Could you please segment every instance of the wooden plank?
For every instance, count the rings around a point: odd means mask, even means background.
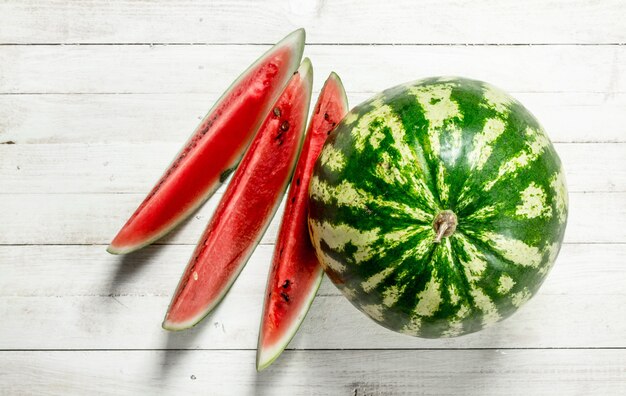
[[[0,194],[0,244],[6,245],[17,244],[107,244],[144,198],[144,194],[99,194]],[[571,193],[569,223],[565,238],[568,243],[626,243],[626,215],[626,193],[619,193]],[[222,194],[216,194],[185,224],[158,242],[164,244],[195,244],[204,229]],[[284,205],[282,204],[262,240],[262,243],[274,243]]]
[[[392,5],[374,0],[361,0],[358,7],[348,0],[326,2],[318,0],[266,1],[261,3],[250,0],[237,2],[219,1],[206,2],[199,0],[181,2],[175,0],[139,3],[129,0],[111,2],[47,0],[5,0],[0,5],[0,43],[136,43],[140,42],[195,43],[267,43],[274,42],[289,31],[302,26],[308,29],[310,43],[597,43],[617,43],[626,41],[626,34],[622,26],[626,11],[623,2],[616,0],[599,2],[554,0],[549,1],[531,0],[521,3],[512,0],[480,3],[470,1],[434,0],[416,2],[408,0],[396,1]]]
[[[352,1],[295,0],[264,3],[187,0],[133,1],[0,0],[0,316],[0,394],[349,394],[464,394],[573,394],[626,395],[626,321],[624,317],[626,270],[626,167],[625,158],[626,54],[626,4],[618,1],[561,0],[483,3],[452,0],[416,2],[403,0],[393,5],[367,0],[355,7]],[[565,162],[571,194],[571,216],[564,250],[539,295],[512,318],[481,333],[450,340],[420,340],[389,332],[357,312],[326,279],[306,321],[286,353],[267,373],[254,372],[254,351],[266,276],[279,219],[275,220],[238,282],[217,311],[193,331],[172,334],[159,329],[169,299],[197,238],[218,202],[219,194],[164,243],[123,258],[105,254],[105,245],[138,203],[203,114],[237,73],[286,32],[303,25],[309,30],[307,53],[315,63],[318,89],[331,68],[343,76],[353,106],[382,88],[431,74],[461,74],[490,81],[512,92],[541,119]],[[131,45],[72,45],[82,43]]]
[[[130,95],[100,94],[75,95],[71,94],[27,95],[0,95],[0,142],[12,141],[18,144],[27,143],[109,143],[122,142],[126,143],[171,142],[179,144],[185,140],[217,98],[219,94],[134,94]],[[592,93],[515,93],[516,97],[536,115],[555,142],[626,142],[626,133],[623,127],[626,123],[626,94]],[[348,92],[349,101],[354,106],[373,94],[366,92]],[[316,85],[320,85],[326,76],[316,71]]]
[[[0,192],[4,194],[12,193],[146,193],[161,175],[179,149],[180,143],[155,143],[121,144],[100,145],[54,144],[32,144],[0,145]],[[565,168],[569,191],[573,192],[590,191],[613,191],[626,192],[626,143],[608,144],[555,144]]]
[[[346,88],[352,92],[376,92],[397,84],[429,76],[444,75],[459,75],[488,81],[510,92],[600,92],[608,95],[626,92],[626,78],[619,78],[626,73],[626,46],[569,46],[565,45],[545,46],[419,46],[322,45],[307,47],[305,54],[311,58],[319,79],[317,88],[332,69],[342,76]],[[0,78],[0,93],[221,93],[239,73],[265,50],[267,46],[203,45],[152,46],[146,45],[112,46],[108,45],[54,46],[29,45],[25,46],[0,46],[0,62],[3,66]]]
[[[254,368],[254,351],[96,351],[0,352],[0,369],[3,374],[0,392],[8,394],[48,394],[53,395],[82,394],[117,395],[158,394],[239,395],[379,395],[513,395],[623,395],[626,388],[626,350],[508,350],[469,351],[288,351],[268,370],[257,374]]]
[[[43,297],[94,296],[107,297],[111,295],[132,297],[150,296],[170,296],[193,250],[194,245],[178,245],[150,246],[133,254],[121,257],[106,254],[104,245],[63,245],[64,246],[0,246],[0,297]],[[626,244],[564,244],[557,262],[540,293],[547,295],[613,295],[626,294],[626,268],[623,264],[626,260]],[[255,251],[245,269],[238,278],[232,293],[253,298],[263,294],[268,267],[273,253],[274,245],[259,245]],[[329,282],[323,282],[317,296],[339,296],[340,292]],[[15,263],[28,263],[28,271]]]
[[[179,333],[168,333],[161,328],[161,323],[170,300],[169,296],[56,297],[2,297],[0,311],[4,316],[0,349],[157,349],[161,348],[188,349],[256,349],[262,300],[259,296],[243,296],[233,291],[210,316],[194,329]],[[289,347],[298,349],[427,348],[605,348],[626,347],[623,336],[626,326],[625,321],[614,319],[622,317],[625,295],[584,296],[546,295],[540,294],[511,318],[480,332],[460,338],[434,340],[414,338],[387,330],[360,313],[343,296],[319,296],[315,301],[305,321]]]
[[[257,250],[225,299],[212,315],[196,328],[186,332],[169,335],[160,328],[160,323],[193,246],[151,247],[147,250],[124,258],[107,255],[103,246],[0,247],[0,314],[4,318],[0,333],[0,349],[153,349],[157,348],[252,349],[256,347],[257,333],[267,273],[273,246],[265,245]],[[566,245],[557,263],[537,297],[511,318],[487,330],[465,337],[443,340],[422,340],[393,333],[372,322],[350,305],[330,282],[324,281],[310,313],[290,347],[299,349],[412,348],[464,348],[625,347],[623,336],[626,326],[621,313],[626,300],[623,286],[626,281],[626,269],[623,264],[626,253],[626,245]],[[15,262],[25,263],[29,267],[15,266]]]

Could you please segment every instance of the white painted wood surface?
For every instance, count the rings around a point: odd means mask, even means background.
[[[303,26],[307,28],[311,43],[458,43],[462,44],[505,43],[570,43],[577,44],[616,43],[626,41],[626,31],[622,28],[626,12],[620,0],[589,1],[583,0],[509,0],[476,2],[471,0],[424,0],[417,3],[413,0],[399,0],[392,3],[376,0],[361,0],[356,3],[350,0],[325,1],[321,0],[220,1],[186,0],[145,1],[123,0],[114,1],[20,0],[4,0],[0,5],[0,34],[10,43],[211,43],[271,43],[288,31]]]
[[[299,0],[258,2],[254,1],[6,0],[0,2],[0,313],[0,394],[52,394],[383,395],[412,394],[459,395],[626,395],[626,119],[626,4],[620,1],[400,1],[396,2]],[[389,85],[432,75],[452,74],[485,79],[511,92],[534,112],[548,131],[564,163],[570,190],[570,221],[561,255],[539,294],[513,317],[483,332],[456,339],[422,340],[391,333],[359,314],[326,279],[305,323],[285,354],[265,373],[254,372],[254,351],[266,275],[279,222],[276,218],[248,265],[218,310],[192,331],[171,334],[160,329],[160,322],[179,276],[221,193],[215,196],[182,227],[156,245],[124,258],[107,255],[104,247],[145,194],[211,104],[234,77],[270,44],[300,25],[307,28],[310,55],[315,69],[317,91],[331,69],[342,75],[352,106]]]

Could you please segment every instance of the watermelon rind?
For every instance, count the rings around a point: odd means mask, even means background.
[[[300,63],[303,54],[306,34],[304,29],[300,28],[292,32],[276,44],[269,49],[245,70],[238,77],[224,92],[207,113],[198,125],[181,149],[176,155],[171,163],[164,169],[169,169],[173,164],[190,141],[196,135],[198,128],[204,124],[206,120],[213,116],[214,110],[218,108],[222,102],[241,81],[246,78],[248,73],[262,63],[280,48],[292,48],[293,55],[289,67],[290,70],[295,71]],[[172,221],[171,224],[155,235],[139,244],[121,247],[115,247],[112,242],[107,248],[108,253],[116,255],[121,255],[131,253],[151,244],[165,236],[193,213],[216,192],[224,180],[221,177],[219,183],[205,192],[199,200],[187,210],[181,213],[176,220]],[[272,104],[281,91],[279,88],[274,99],[268,102]],[[243,153],[234,166],[235,169],[243,156]],[[256,131],[261,126],[262,118],[260,122],[255,128]],[[286,85],[287,81],[286,79],[282,88]]]
[[[283,338],[278,342],[271,346],[263,346],[262,339],[263,326],[265,317],[262,318],[259,333],[256,361],[256,365],[257,371],[262,371],[271,365],[282,353],[293,338],[301,326],[311,306],[322,281],[324,272],[322,267],[319,264],[313,277],[313,281],[310,285],[309,293],[304,298],[305,302],[302,306],[295,319],[290,325]],[[321,91],[323,93],[327,85],[333,84],[335,88],[342,95],[339,99],[346,112],[348,108],[348,101],[346,93],[340,78],[335,72],[331,72]],[[270,268],[266,290],[270,288],[272,271]],[[320,103],[316,103],[313,108],[317,109]],[[319,95],[318,102],[322,99],[322,94]],[[271,298],[266,293],[265,299]],[[264,308],[263,315],[267,314]],[[283,218],[283,222],[288,220]],[[313,133],[313,130],[307,133]],[[300,156],[305,154],[301,152]]]
[[[223,299],[245,266],[260,241],[265,233],[280,204],[280,199],[278,199],[266,221],[264,229],[252,243],[247,255],[243,257],[239,266],[233,273],[218,295],[200,312],[184,321],[174,321],[169,319],[169,312],[175,302],[175,298],[171,302],[164,320],[162,324],[163,329],[171,331],[180,331],[188,329],[194,326],[203,320]],[[313,72],[312,66],[309,59],[305,58],[296,72],[304,82],[303,86],[308,90],[308,96],[310,100]],[[282,197],[287,189],[291,173],[281,188],[281,192],[279,196]],[[303,110],[302,119],[306,121],[308,113],[308,102]],[[297,150],[300,151],[302,144],[304,135],[302,133]],[[297,160],[296,155],[292,167],[292,174]],[[183,275],[180,281],[177,290],[185,279]]]
[[[319,272],[309,294],[306,298],[306,302],[298,318],[291,327],[282,343],[278,343],[272,347],[265,349],[258,348],[257,350],[256,367],[257,371],[262,371],[271,365],[282,353],[298,331],[311,307],[322,281],[324,270],[320,267],[318,271]]]

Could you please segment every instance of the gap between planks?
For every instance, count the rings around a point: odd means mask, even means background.
[[[14,247],[29,246],[43,246],[47,247],[56,246],[83,246],[102,247],[105,251],[108,244],[104,243],[31,243],[0,243],[0,246],[7,247],[16,246]],[[626,242],[615,242],[611,241],[603,242],[596,242],[592,241],[588,242],[580,241],[564,241],[561,245],[626,245]],[[195,246],[197,243],[173,242],[156,242],[148,246]],[[262,241],[257,245],[272,246],[276,244],[273,242]]]
[[[498,351],[503,350],[520,351],[529,350],[527,351],[566,350],[626,350],[626,347],[466,347],[416,347],[412,348],[406,347],[386,347],[384,348],[343,348],[339,349],[335,348],[286,348],[285,351],[337,352],[346,351],[346,352],[361,351],[466,351]],[[77,348],[73,349],[45,348],[30,349],[0,349],[0,352],[85,352],[122,352],[173,351],[193,351],[204,352],[208,351],[217,352],[256,351],[256,348],[151,348]]]
[[[607,43],[576,43],[556,42],[534,43],[468,43],[404,43],[400,42],[396,43],[390,43],[376,42],[368,43],[348,42],[344,43],[328,42],[306,42],[306,46],[404,46],[427,47],[437,46],[452,47],[506,47],[529,46],[622,46],[626,44],[621,42]],[[118,43],[113,42],[107,43],[90,42],[50,43],[41,42],[39,43],[0,43],[0,46],[263,46],[267,47],[276,44],[275,42],[256,43],[252,42],[223,43],[219,42],[195,42],[191,43],[179,42],[144,42],[126,43],[122,42]]]
[[[228,348],[251,349],[255,347],[262,300],[268,268],[273,254],[273,246],[259,246],[225,299],[210,317],[197,327],[183,334],[168,336],[160,327],[162,316],[193,247],[150,247],[134,255],[119,257],[106,254],[102,246],[92,247],[1,248],[0,253],[0,289],[6,296],[0,297],[0,314],[6,318],[0,330],[0,349],[89,348]],[[622,286],[626,278],[626,270],[622,264],[626,253],[626,243],[619,246],[567,245],[539,294],[513,317],[481,333],[455,340],[429,341],[392,334],[357,312],[327,279],[323,281],[310,313],[291,347],[298,349],[318,348],[429,347],[626,347],[623,338],[626,322],[618,320],[626,295]],[[15,261],[32,263],[28,271],[14,265]],[[59,322],[64,323],[64,332],[47,332],[56,327]],[[50,278],[64,281],[50,283]],[[354,329],[358,329],[359,337],[355,337]]]

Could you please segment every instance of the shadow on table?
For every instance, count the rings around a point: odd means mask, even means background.
[[[109,282],[109,293],[113,298],[124,290],[124,284],[136,280],[140,283],[139,277],[146,271],[150,263],[155,261],[167,246],[163,242],[174,240],[181,233],[195,221],[205,222],[207,219],[198,216],[199,209],[166,236],[154,244],[129,254],[118,256],[118,264]],[[166,334],[165,344],[163,348],[162,360],[160,364],[160,371],[161,377],[166,377],[172,368],[176,366],[186,353],[198,348],[197,339],[203,329],[205,323],[209,322],[210,315],[193,328],[184,331],[174,332],[162,330]],[[174,293],[174,288],[170,291]]]
[[[286,350],[281,355],[271,366],[260,372],[255,372],[254,383],[254,389],[252,394],[256,396],[262,396],[276,394],[276,388],[275,384],[281,383],[281,379],[290,375],[289,367],[293,367],[293,362],[298,360],[297,354],[308,352],[301,350]],[[298,384],[304,388],[302,389],[307,389],[308,378],[298,377]]]
[[[145,269],[166,246],[162,243],[175,239],[185,228],[189,227],[192,222],[197,221],[206,221],[198,216],[199,209],[190,216],[166,236],[156,242],[137,251],[128,254],[117,256],[118,264],[116,269],[110,280],[109,293],[113,296],[118,294],[124,283],[137,276]]]
[[[193,353],[199,348],[198,339],[201,333],[206,330],[207,323],[212,323],[211,318],[212,314],[210,314],[194,327],[190,329],[179,331],[170,331],[162,330],[166,333],[166,340],[160,364],[160,377],[164,379],[167,378],[171,370],[177,366],[185,357],[185,355]]]
[[[495,380],[501,377],[502,373],[499,367],[505,367],[510,351],[491,347],[466,349],[458,347],[460,339],[427,340],[407,337],[406,347],[397,349],[341,349],[325,350],[315,349],[315,342],[301,342],[297,344],[304,349],[287,350],[267,369],[254,375],[254,388],[248,393],[257,396],[276,394],[277,389],[295,388],[313,390],[328,380],[332,387],[342,388],[341,394],[359,395],[386,394],[392,389],[398,389],[398,384],[404,381],[412,393],[435,386],[440,380],[446,389],[456,389],[468,396],[489,394]],[[491,345],[502,345],[506,336],[505,329],[491,328],[484,333],[471,335],[467,337],[483,337],[487,334]]]
[[[112,297],[120,293],[123,288],[124,283],[128,282],[140,274],[147,266],[158,254],[162,247],[158,245],[152,245],[135,252],[117,257],[118,261],[117,266],[109,282],[109,292]]]
[[[318,356],[329,351],[320,351],[319,335],[310,330],[311,314],[303,323],[299,330],[286,348],[272,364],[264,370],[254,374],[254,387],[249,394],[259,396],[276,394],[277,389],[285,389],[285,386],[311,390],[312,394],[317,381],[316,374],[316,359],[307,354],[314,354]],[[341,362],[331,360],[325,362],[325,366],[333,371],[332,364]],[[317,300],[313,302],[312,310],[319,309],[321,301]],[[336,353],[343,353],[339,349]],[[335,370],[342,370],[339,366]],[[302,375],[304,372],[311,375]]]

